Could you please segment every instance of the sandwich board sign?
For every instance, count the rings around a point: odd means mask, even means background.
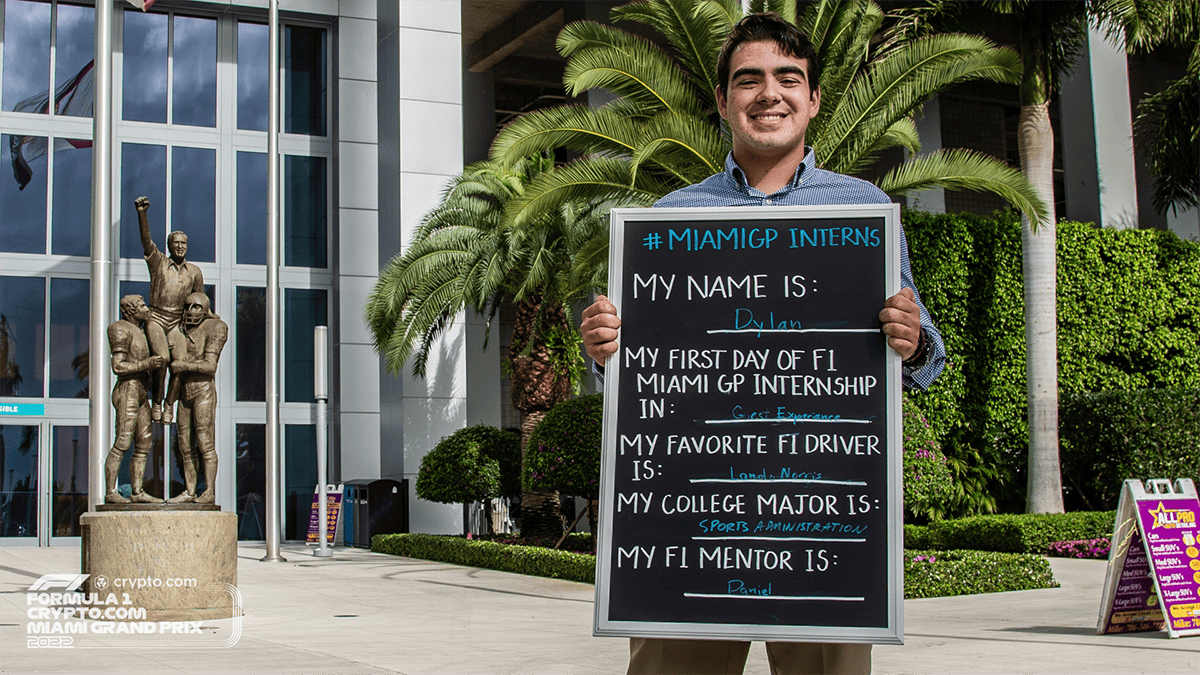
[[[342,515],[343,485],[327,485],[326,531],[326,540],[329,546],[335,545],[342,539]],[[319,490],[319,485],[314,491],[306,540],[307,543],[319,543]]]
[[[1097,632],[1103,634],[1167,629],[1170,638],[1200,635],[1200,527],[1197,523],[1200,505],[1194,483],[1189,479],[1178,479],[1173,483],[1166,479],[1150,480],[1148,489],[1138,480],[1125,480],[1118,507]]]
[[[595,635],[901,644],[903,635],[901,363],[881,332],[879,309],[901,286],[899,206],[889,204],[861,206],[613,209],[610,236],[610,296],[621,318],[620,350],[606,362]]]

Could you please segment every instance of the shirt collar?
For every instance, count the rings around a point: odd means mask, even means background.
[[[785,190],[793,190],[800,184],[801,176],[815,169],[815,154],[811,146],[805,146],[806,150],[804,158],[797,167],[791,180]],[[750,189],[743,172],[734,159],[732,152],[728,152],[725,163],[725,170],[740,188],[747,191]]]

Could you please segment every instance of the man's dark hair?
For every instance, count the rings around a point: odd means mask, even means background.
[[[748,42],[770,41],[776,43],[784,54],[800,59],[807,59],[807,73],[810,90],[814,91],[819,88],[819,68],[816,49],[809,38],[795,26],[774,12],[748,14],[734,26],[721,48],[717,67],[718,85],[722,91],[726,91],[730,74],[730,63],[733,52],[742,44]]]

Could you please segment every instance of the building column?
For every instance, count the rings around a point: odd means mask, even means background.
[[[1129,102],[1129,76],[1126,54],[1108,42],[1100,31],[1090,27],[1087,43],[1077,59],[1071,75],[1062,79],[1060,102],[1061,136],[1067,218],[1108,227],[1135,228],[1139,226],[1136,177],[1132,138],[1132,117]]]
[[[378,260],[380,267],[406,247],[424,215],[438,203],[445,185],[463,168],[461,3],[457,0],[427,0],[420,2],[387,1],[379,3],[378,44],[379,82],[379,199]],[[467,334],[464,318],[460,316],[448,327],[430,355],[425,378],[383,373],[381,384],[380,468],[382,477],[409,480],[409,531],[444,534],[462,533],[462,506],[432,503],[416,498],[415,483],[422,459],[440,439],[466,426]]]
[[[342,3],[336,42],[337,61],[334,85],[336,100],[335,231],[337,257],[335,264],[331,360],[335,377],[332,383],[334,410],[330,434],[337,465],[329,475],[343,480],[380,478],[380,372],[369,332],[362,318],[362,309],[378,275],[379,182],[376,173],[379,161],[377,62],[374,47],[376,31],[375,5]]]

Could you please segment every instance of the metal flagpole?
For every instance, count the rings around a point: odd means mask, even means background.
[[[89,463],[88,482],[90,511],[104,501],[105,489],[104,465],[110,444],[111,418],[109,394],[113,382],[107,356],[106,325],[111,314],[112,270],[112,152],[111,97],[112,47],[111,43],[113,7],[111,1],[101,0],[96,2],[93,105],[93,142],[89,332]]]
[[[316,557],[331,557],[332,553],[328,548],[327,537],[327,508],[328,492],[326,467],[327,461],[327,410],[328,390],[327,345],[328,327],[318,325],[314,330],[314,396],[317,405],[316,436],[318,495],[318,548],[313,552]]]
[[[269,6],[268,169],[266,321],[267,344],[266,349],[267,411],[265,442],[265,500],[266,514],[265,533],[266,555],[259,560],[266,562],[281,562],[286,561],[280,554],[279,462],[280,454],[280,387],[280,358],[279,245],[280,219],[279,215],[280,193],[279,143],[280,123],[280,44],[278,0],[270,0]]]

